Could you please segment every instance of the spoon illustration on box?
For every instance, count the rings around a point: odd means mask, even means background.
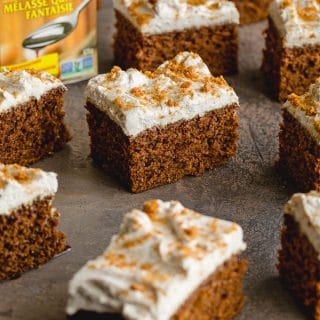
[[[88,5],[91,0],[85,0],[69,15],[62,16],[52,21],[51,21],[39,28],[34,31],[26,37],[22,44],[24,48],[36,50],[37,51],[47,46],[55,43],[63,39],[67,36],[74,30],[77,25],[79,17],[80,12]]]

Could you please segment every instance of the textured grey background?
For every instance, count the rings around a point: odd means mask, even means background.
[[[61,227],[67,234],[72,248],[71,252],[48,263],[39,270],[28,272],[18,279],[0,284],[0,320],[65,320],[64,310],[67,296],[67,284],[72,275],[89,259],[95,257],[105,249],[111,237],[117,230],[123,214],[133,207],[140,207],[145,199],[160,198],[165,200],[178,199],[186,206],[207,214],[235,221],[243,226],[248,247],[246,254],[251,263],[246,279],[247,304],[239,318],[248,320],[285,319],[304,319],[303,315],[279,282],[275,268],[276,254],[279,243],[278,239],[281,222],[281,208],[294,190],[278,177],[273,168],[274,161],[277,156],[277,139],[280,117],[280,105],[268,98],[266,85],[259,71],[263,42],[262,33],[267,23],[261,23],[241,28],[240,75],[228,78],[240,97],[241,108],[240,113],[241,124],[238,156],[222,167],[201,177],[187,177],[175,184],[161,187],[141,194],[134,195],[127,192],[113,180],[94,167],[88,157],[89,149],[83,97],[84,83],[69,86],[66,105],[68,123],[75,137],[66,149],[50,158],[37,164],[41,168],[58,172],[60,186],[55,203],[61,214]],[[113,17],[109,5],[110,1],[105,1],[99,15],[99,36],[100,72],[108,71],[112,64],[111,51]]]

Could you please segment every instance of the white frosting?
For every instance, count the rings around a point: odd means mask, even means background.
[[[133,210],[125,215],[119,234],[113,237],[111,243],[103,255],[94,260],[87,263],[73,278],[70,283],[67,313],[71,315],[81,311],[91,311],[99,313],[121,313],[125,319],[136,320],[169,320],[186,300],[199,286],[206,279],[228,260],[233,256],[242,252],[247,247],[243,241],[243,232],[240,226],[234,223],[205,216],[183,207],[181,203],[175,201],[165,202],[158,200],[152,200],[144,204],[144,211]]]
[[[286,47],[300,47],[306,45],[320,44],[320,3],[316,0],[274,0],[270,7],[269,12],[270,16],[283,40],[283,45]]]
[[[39,99],[42,95],[51,90],[60,87],[66,90],[66,88],[59,79],[56,78],[45,72],[31,70],[27,71],[26,70],[22,71],[6,71],[0,72],[0,112],[8,112],[11,108],[19,106],[19,105],[28,102],[32,98]]]
[[[192,4],[192,1],[180,0],[161,0],[155,1],[155,4],[151,4],[151,1],[145,0],[140,1],[134,0],[113,0],[114,8],[120,12],[124,16],[141,32],[145,34],[159,34],[167,32],[177,31],[194,28],[206,27],[225,24],[239,24],[239,14],[234,3],[230,1],[222,0],[216,0],[198,1],[200,4]]]
[[[320,260],[320,193],[314,191],[305,194],[301,193],[294,194],[290,200],[287,204],[284,209],[284,213],[292,216],[299,226],[301,231],[308,239],[316,251],[319,255],[318,259]]]
[[[316,83],[310,86],[309,91],[305,95],[299,96],[293,94],[289,96],[288,101],[284,105],[284,109],[288,111],[310,134],[314,138],[316,142],[320,143],[320,77],[316,82]]]
[[[86,90],[86,99],[102,111],[107,113],[109,117],[121,127],[127,136],[136,136],[145,130],[154,127],[162,127],[181,120],[189,120],[197,116],[202,116],[207,112],[233,104],[239,104],[238,98],[233,89],[226,83],[222,77],[216,78],[212,76],[208,68],[203,62],[199,55],[187,52],[178,54],[174,59],[164,63],[153,73],[143,73],[134,69],[123,71],[119,68],[113,69],[111,73],[104,75],[100,75],[90,80]]]
[[[30,204],[37,199],[42,199],[48,196],[53,195],[57,192],[58,184],[56,174],[51,172],[45,172],[39,169],[26,168],[18,165],[6,165],[0,164],[0,215],[10,215],[12,211],[16,210],[21,206]]]

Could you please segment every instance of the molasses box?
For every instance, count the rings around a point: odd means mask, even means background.
[[[25,69],[31,69],[44,70],[59,78],[66,83],[78,81],[97,75],[97,61],[96,0],[0,0],[0,68],[14,69],[18,70]]]

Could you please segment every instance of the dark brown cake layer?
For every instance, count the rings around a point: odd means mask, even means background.
[[[309,241],[300,231],[298,225],[292,217],[286,214],[281,236],[281,244],[282,246],[279,252],[279,257],[278,268],[281,279],[287,288],[292,292],[298,303],[304,306],[314,319],[320,319],[320,284],[319,280],[320,272],[320,263],[318,259],[318,254]]]
[[[176,182],[186,175],[200,176],[206,169],[211,170],[222,164],[228,159],[236,154],[238,135],[238,121],[237,112],[238,104],[231,105],[207,113],[201,117],[197,117],[187,121],[182,121],[168,125],[162,128],[154,128],[146,130],[135,138],[126,136],[121,128],[104,113],[97,109],[94,105],[87,103],[86,107],[89,112],[87,116],[91,141],[91,155],[95,163],[100,166],[109,174],[115,177],[132,192],[141,192],[160,185]]]
[[[266,32],[266,48],[263,54],[263,60],[262,69],[267,79],[272,90],[274,97],[282,101],[286,99],[290,93],[294,93],[301,95],[307,91],[310,85],[315,82],[318,77],[320,77],[320,45],[308,45],[300,47],[288,48],[284,48],[282,44],[282,40],[272,20],[269,17],[269,26]]]
[[[242,283],[243,277],[247,269],[247,260],[241,260],[236,256],[234,256],[209,277],[206,281],[201,284],[175,314],[171,318],[171,320],[213,320],[229,320],[236,316],[242,309],[245,301],[243,292]],[[80,312],[69,319],[80,320],[98,320],[107,319],[120,320],[124,318],[120,315],[96,314],[92,312]]]
[[[283,121],[280,128],[279,139],[279,159],[277,163],[277,167],[283,175],[287,176],[291,180],[292,180],[299,189],[301,191],[307,192],[313,190],[320,191],[320,147],[309,133],[288,111],[284,110],[283,113]]]
[[[238,10],[240,14],[240,23],[243,24],[248,24],[256,22],[266,18],[268,14],[268,9],[271,2],[271,0],[231,0],[235,3]]]
[[[64,97],[64,90],[60,88],[56,89],[52,89],[38,100],[33,98],[28,102],[16,107],[5,113],[0,113],[0,162],[7,164],[11,164],[16,163],[22,165],[27,165],[32,164],[56,151],[60,150],[70,139],[70,135],[68,132],[64,123],[64,113],[63,109]]]
[[[0,280],[16,278],[22,273],[28,270],[36,268],[48,261],[56,255],[67,249],[66,238],[64,234],[57,230],[59,219],[59,215],[56,210],[52,207],[52,197],[48,197],[40,200],[36,200],[30,205],[25,205],[14,211],[9,216],[0,215]]]
[[[152,71],[165,61],[174,58],[179,52],[188,51],[198,53],[208,66],[213,75],[225,75],[237,73],[238,67],[238,26],[233,24],[211,27],[204,27],[197,29],[191,29],[179,32],[172,32],[154,35],[143,35],[120,13],[116,10],[116,16],[117,20],[116,25],[117,31],[114,41],[114,53],[115,63],[124,69],[132,67],[142,70],[148,70]]]

